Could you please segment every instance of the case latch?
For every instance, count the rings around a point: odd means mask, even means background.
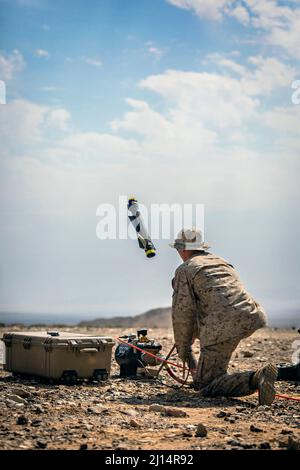
[[[13,335],[11,334],[6,334],[2,339],[6,347],[11,347],[12,343]]]
[[[30,337],[25,337],[23,341],[23,348],[26,349],[30,349],[31,347],[32,338]]]
[[[51,337],[47,337],[44,342],[44,348],[46,352],[51,352],[53,348],[52,341],[52,337],[50,336]]]

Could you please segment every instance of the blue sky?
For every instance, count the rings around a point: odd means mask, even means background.
[[[75,0],[70,9],[70,0],[58,2],[3,2],[3,11],[1,17],[1,38],[7,50],[19,49],[21,43],[23,57],[26,58],[27,66],[12,92],[21,92],[29,99],[43,103],[59,102],[70,109],[75,122],[82,128],[105,128],[110,119],[125,108],[123,100],[127,94],[137,99],[144,95],[137,87],[138,80],[151,74],[163,73],[166,69],[179,68],[184,70],[202,70],[201,60],[209,53],[220,52],[230,52],[237,47],[237,35],[239,28],[235,31],[230,20],[224,29],[211,22],[201,21],[197,16],[173,7],[164,0],[151,1],[147,0],[135,1],[91,1],[87,3]],[[50,57],[43,60],[35,55],[38,48],[48,52]],[[103,66],[92,65],[89,61],[102,62]],[[47,93],[47,88],[56,88],[54,97],[50,89]],[[250,53],[251,47],[245,45],[246,54]]]
[[[164,240],[158,241],[159,256],[149,263],[131,243],[120,241],[99,241],[95,235],[97,206],[104,202],[116,204],[120,194],[135,194],[145,203],[205,203],[205,233],[215,251],[235,264],[250,291],[271,310],[299,307],[299,184],[299,128],[300,106],[292,102],[292,83],[300,78],[299,65],[300,10],[298,2],[273,0],[218,0],[207,2],[200,0],[102,0],[96,1],[0,0],[0,78],[7,83],[7,105],[0,105],[1,253],[0,311],[84,312],[103,315],[137,313],[151,307],[171,304],[170,280],[179,260]]]

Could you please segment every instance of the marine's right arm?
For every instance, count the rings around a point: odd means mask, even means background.
[[[176,272],[173,284],[173,290],[174,288],[172,303],[172,319],[175,342],[179,356],[184,361],[188,361],[190,353],[194,330],[195,329],[196,315],[194,300],[190,285],[188,281],[186,270],[180,267]]]

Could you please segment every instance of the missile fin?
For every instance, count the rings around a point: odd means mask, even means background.
[[[139,246],[141,249],[145,249],[145,247],[143,243],[142,242],[140,237],[138,237],[138,242]]]

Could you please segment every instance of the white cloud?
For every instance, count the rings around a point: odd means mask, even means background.
[[[27,154],[28,151],[33,150],[40,152],[40,146],[45,145],[45,138],[46,130],[51,127],[53,130],[64,131],[68,130],[68,122],[70,118],[70,113],[66,110],[62,108],[58,108],[40,105],[26,100],[14,100],[0,107],[0,131],[1,155],[18,155]]]
[[[300,10],[296,11],[298,12],[294,12],[291,20],[287,28],[278,27],[274,27],[269,35],[266,40],[271,44],[285,49],[285,51],[291,56],[300,59],[299,41],[300,33]]]
[[[148,49],[149,54],[153,56],[157,59],[159,60],[164,55],[164,51],[163,50],[156,47],[150,46]]]
[[[189,10],[190,9],[194,11],[198,16],[214,20],[222,20],[223,10],[228,4],[234,3],[234,0],[205,0],[207,1],[199,0],[167,0],[167,2],[171,4],[180,8]]]
[[[122,162],[126,159],[138,154],[139,145],[132,139],[127,139],[109,134],[104,134],[93,132],[83,132],[70,135],[70,136],[60,142],[60,147],[64,152],[66,156],[69,152],[72,156],[73,161],[79,162],[80,167],[83,161],[89,165],[96,165],[103,162],[110,163],[118,161]]]
[[[0,140],[2,144],[1,147],[3,153],[18,153],[23,151],[40,142],[41,136],[41,127],[44,122],[44,119],[47,112],[47,107],[43,106],[24,100],[17,100],[9,102],[6,106],[0,107]]]
[[[87,64],[100,68],[98,67],[102,67],[103,64],[101,60],[97,58],[90,58],[88,57],[84,59]]]
[[[36,56],[42,58],[49,58],[50,56],[49,52],[43,49],[37,49],[35,53]]]
[[[253,15],[252,24],[257,28],[267,29],[271,30],[277,27],[283,28],[288,27],[291,21],[294,14],[293,8],[293,3],[289,2],[291,6],[284,6],[279,4],[281,3],[277,0],[245,0],[247,4]]]
[[[244,6],[240,5],[238,6],[237,6],[230,11],[230,15],[234,17],[245,26],[249,25],[250,21],[250,16],[248,11]]]
[[[247,95],[254,95],[258,96],[264,94],[269,94],[277,89],[284,88],[290,88],[292,82],[297,75],[296,68],[286,64],[273,57],[263,57],[260,55],[247,57],[248,67],[237,62],[227,58],[220,54],[214,53],[216,54],[208,54],[205,59],[213,62],[222,69],[229,70],[240,76],[240,83]]]
[[[133,188],[150,198],[155,184],[156,199],[176,201],[181,193],[183,200],[208,203],[210,207],[221,208],[225,205],[242,209],[272,207],[276,201],[280,204],[296,187],[299,138],[296,129],[299,120],[298,109],[275,108],[265,111],[260,102],[261,96],[282,87],[295,72],[291,69],[284,69],[280,62],[258,56],[252,58],[244,66],[215,55],[213,59],[223,67],[222,73],[187,72],[178,70],[169,70],[164,73],[150,76],[140,82],[140,88],[162,96],[164,112],[159,111],[147,101],[127,98],[128,111],[111,123],[112,133],[73,131],[71,117],[67,110],[60,108],[46,107],[23,101],[12,102],[0,109],[0,138],[3,145],[1,150],[2,162],[13,173],[18,171],[22,200],[27,201],[34,195],[36,207],[68,214],[94,210],[99,202],[113,198],[118,194],[131,193]],[[265,130],[268,135],[268,148],[262,152],[255,147],[256,132],[258,128],[263,139]],[[277,146],[276,139],[279,134],[290,140],[288,156],[282,147]],[[274,186],[281,189],[274,195]],[[53,138],[55,129],[64,133],[57,132]]]
[[[145,45],[146,45],[148,54],[154,58],[154,60],[159,61],[165,54],[167,49],[159,47],[152,41],[148,41]]]
[[[295,136],[299,136],[300,110],[300,105],[292,105],[289,107],[277,107],[274,109],[267,111],[263,114],[263,118],[266,124],[270,127],[280,132],[282,136],[286,136],[288,142],[290,137]]]
[[[213,62],[217,65],[226,69],[230,70],[235,73],[242,76],[246,74],[247,73],[246,68],[242,65],[232,60],[227,58],[220,54],[216,53],[212,54],[208,54],[203,62],[206,64],[207,60]]]
[[[255,67],[253,71],[245,73],[243,81],[250,94],[257,94],[270,93],[274,90],[280,88],[290,88],[290,86],[297,73],[295,68],[284,63],[275,58],[264,58],[261,56],[253,56],[248,59],[249,63],[254,65]]]
[[[132,109],[124,115],[122,119],[113,122],[112,127],[114,131],[124,131],[132,133],[140,137],[139,144],[139,149],[140,155],[149,155],[153,159],[157,160],[161,159],[173,159],[177,161],[182,159],[196,156],[202,151],[207,151],[212,148],[216,140],[215,130],[205,129],[202,123],[193,119],[188,115],[178,110],[173,109],[169,116],[165,116],[155,111],[145,102],[131,99],[126,100]]]
[[[299,42],[300,30],[300,13],[299,2],[290,1],[283,5],[279,0],[245,0],[251,10],[252,16],[251,22],[254,28],[260,29],[268,32],[264,39],[268,44],[282,48],[291,56],[296,58],[300,58]]]
[[[26,64],[21,53],[15,48],[10,55],[4,52],[0,53],[0,79],[5,80],[9,80],[13,78],[16,73],[21,71],[25,68]]]
[[[167,0],[167,2],[177,7],[194,11],[200,18],[206,18],[217,21],[221,20],[225,17],[233,17],[238,21],[248,28],[251,27],[255,30],[265,33],[261,40],[270,45],[279,47],[292,57],[300,59],[299,39],[300,35],[300,13],[299,2],[291,0],[283,4],[278,0],[213,0],[209,1],[197,0]]]
[[[62,108],[57,108],[50,111],[49,112],[47,118],[47,124],[50,126],[55,127],[65,132],[68,128],[69,122],[71,116],[69,112],[66,110]]]
[[[114,131],[124,130],[129,131],[133,131],[138,134],[146,136],[155,134],[157,132],[165,135],[168,139],[170,136],[171,125],[161,114],[153,111],[147,102],[127,98],[126,101],[132,109],[132,111],[126,113],[122,119],[117,121],[113,121],[111,125]]]
[[[184,72],[180,71],[170,70],[163,74],[151,76],[141,82],[140,86],[158,93],[171,103],[176,106],[176,112],[180,111],[183,115],[191,121],[198,122],[203,126],[217,130],[239,127],[246,120],[253,116],[258,105],[258,101],[254,98],[249,96],[240,81],[232,77],[209,73]],[[170,113],[174,116],[174,110]]]

